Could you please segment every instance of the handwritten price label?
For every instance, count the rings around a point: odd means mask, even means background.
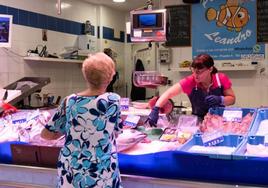
[[[140,116],[132,115],[128,115],[124,122],[123,123],[125,126],[136,127],[140,118]]]
[[[242,110],[224,110],[223,115],[223,120],[226,121],[237,122],[241,122],[242,120]]]
[[[203,145],[206,146],[214,146],[224,141],[224,138],[222,134],[218,132],[214,133],[201,135],[203,136],[201,137],[203,142]]]

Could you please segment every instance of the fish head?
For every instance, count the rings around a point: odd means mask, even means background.
[[[248,22],[250,18],[249,14],[247,10],[248,9],[246,9],[242,7],[237,13],[234,18],[234,22],[236,27],[239,28],[244,27]]]

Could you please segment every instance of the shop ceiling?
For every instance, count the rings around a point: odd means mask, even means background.
[[[129,11],[146,6],[148,0],[126,0],[126,2],[122,3],[116,3],[112,1],[114,0],[83,0],[85,1],[93,4],[104,5],[112,8],[115,9],[122,11]],[[160,0],[153,0],[154,7],[155,7],[159,4]]]

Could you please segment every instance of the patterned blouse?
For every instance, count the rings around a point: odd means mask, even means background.
[[[47,129],[52,132],[59,132],[65,135],[65,143],[62,149],[61,149],[57,166],[59,179],[58,183],[58,187],[64,187],[87,188],[91,187],[108,188],[116,188],[121,187],[121,182],[118,164],[116,149],[115,135],[121,132],[120,106],[119,105],[120,96],[114,93],[106,93],[99,96],[79,96],[75,94],[70,95],[62,102],[57,111],[46,126]]]

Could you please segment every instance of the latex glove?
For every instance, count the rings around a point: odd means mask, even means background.
[[[155,107],[157,106],[153,107],[149,115],[147,120],[144,122],[147,123],[147,121],[152,128],[153,126],[156,127],[159,116],[159,107]]]
[[[209,95],[210,96],[206,96],[205,99],[206,104],[210,107],[217,107],[223,105],[224,96],[223,98],[223,96]]]

